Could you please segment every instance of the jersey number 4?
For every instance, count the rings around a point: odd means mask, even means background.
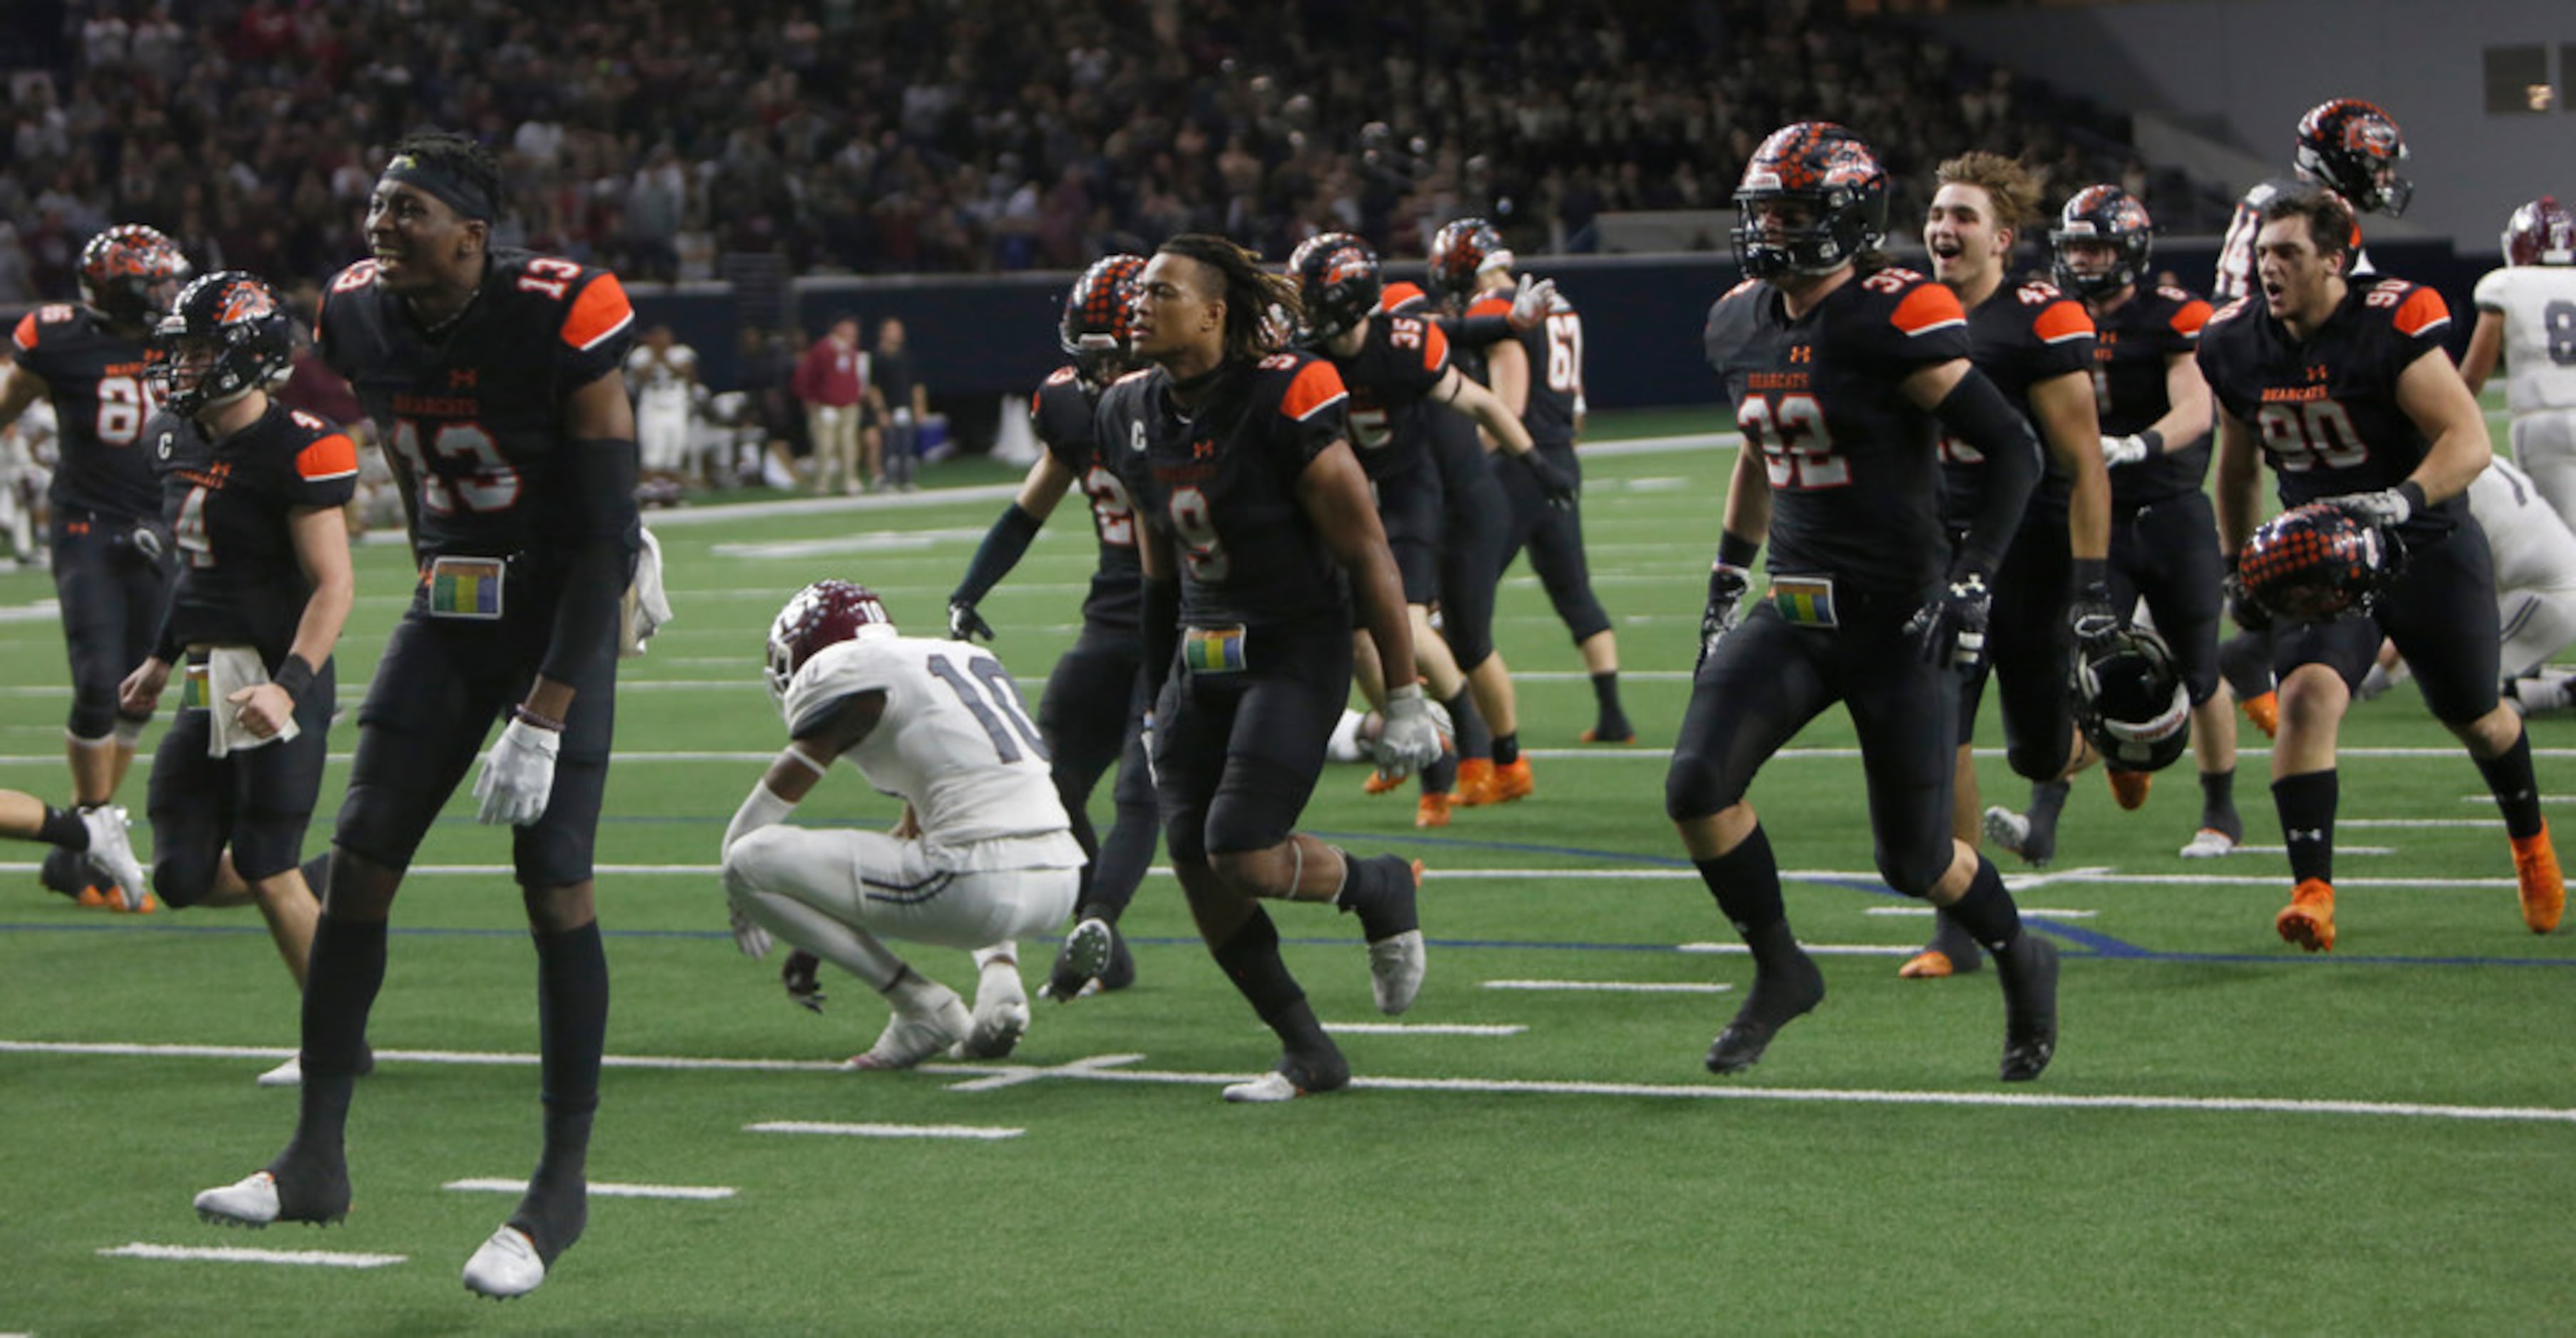
[[[1851,483],[1849,461],[1833,449],[1832,439],[1819,403],[1811,393],[1789,393],[1778,396],[1776,406],[1770,394],[1748,394],[1737,409],[1737,424],[1746,442],[1761,451],[1771,488],[1786,491],[1842,487]]]
[[[969,659],[963,673],[944,655],[932,654],[925,661],[930,673],[944,683],[970,712],[994,744],[1001,762],[1017,763],[1023,755],[1020,743],[1024,740],[1028,753],[1041,761],[1052,761],[1027,713],[1014,684],[998,661],[989,655],[977,655]]]

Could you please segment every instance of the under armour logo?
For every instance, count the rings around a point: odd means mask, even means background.
[[[2323,829],[2285,829],[2285,838],[2290,841],[2322,841],[2326,835]]]
[[[1193,459],[1211,459],[1215,453],[1215,443],[1211,438],[1192,442],[1191,449]]]
[[[476,387],[480,369],[466,368],[455,368],[448,371],[449,388],[452,390]]]

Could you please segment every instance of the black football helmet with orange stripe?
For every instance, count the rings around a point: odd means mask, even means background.
[[[175,413],[191,416],[282,381],[291,370],[294,346],[292,324],[285,305],[267,282],[245,271],[227,270],[208,274],[190,283],[153,331],[148,348],[147,369],[164,404]]]
[[[2191,707],[2187,685],[2172,652],[2158,635],[2144,628],[2123,627],[2097,649],[2079,653],[2071,678],[2077,726],[2110,767],[2121,771],[2150,772],[2163,769],[2181,756],[2189,743]]]
[[[1832,122],[1810,121],[1784,126],[1764,140],[1748,163],[1735,196],[1739,212],[1733,235],[1735,255],[1747,276],[1762,279],[1832,273],[1878,245],[1885,235],[1888,204],[1888,178],[1873,149],[1853,131]],[[1774,217],[1784,211],[1803,215],[1794,221]]]
[[[113,325],[148,333],[167,309],[180,284],[188,278],[192,267],[179,247],[163,233],[146,225],[125,223],[97,234],[83,248],[77,273],[82,301]]]
[[[1328,341],[1356,327],[1375,311],[1384,288],[1379,259],[1366,242],[1349,233],[1321,233],[1301,243],[1290,259],[1290,273],[1298,283],[1307,339],[1315,344]]]
[[[1443,302],[1462,310],[1475,298],[1479,276],[1496,266],[1507,268],[1515,262],[1500,232],[1488,221],[1476,216],[1449,221],[1434,236],[1427,253],[1429,287]]]
[[[2138,283],[2152,250],[2152,221],[2143,205],[2117,185],[2101,184],[2087,187],[2068,200],[2061,211],[2059,226],[2049,233],[2055,282],[2062,288],[2080,298],[2103,298]],[[2087,246],[2104,246],[2111,251],[2111,264],[2100,269],[2074,264],[2072,251]]]
[[[2507,264],[2515,266],[2576,264],[2576,212],[2572,212],[2548,195],[2521,205],[2510,216],[2500,240]]]
[[[1064,353],[1073,358],[1080,377],[1097,390],[1135,367],[1130,341],[1131,312],[1145,260],[1132,254],[1114,254],[1094,262],[1075,283],[1067,296],[1060,324],[1060,345]]]
[[[2342,196],[2358,211],[2380,212],[2395,217],[2402,215],[2411,199],[2412,182],[2397,174],[2397,167],[2410,156],[2401,130],[2391,116],[2373,103],[2349,98],[2326,101],[2309,110],[2299,122],[2294,163],[2299,171]]]

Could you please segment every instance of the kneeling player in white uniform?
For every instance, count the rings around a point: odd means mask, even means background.
[[[798,592],[778,614],[768,641],[767,679],[791,739],[746,799],[723,837],[722,869],[739,946],[754,959],[766,955],[773,934],[854,974],[890,1001],[894,1014],[872,1048],[849,1061],[855,1069],[907,1068],[944,1051],[963,1059],[1008,1055],[1031,1019],[1013,941],[1064,922],[1074,908],[1082,856],[1055,792],[1045,749],[1008,674],[989,653],[957,642],[900,636],[874,593],[848,582],[827,579]],[[838,758],[851,761],[873,787],[906,802],[894,833],[779,825]],[[981,974],[971,1016],[956,992],[921,975],[883,944],[889,937],[973,950]],[[790,993],[820,1011],[809,966],[790,961]]]

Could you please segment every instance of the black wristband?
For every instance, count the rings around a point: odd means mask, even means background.
[[[2144,447],[2149,457],[2159,456],[2164,453],[2165,443],[2162,435],[2156,428],[2148,427],[2135,435]]]
[[[281,661],[271,676],[272,683],[284,690],[291,699],[299,701],[316,676],[317,670],[299,654],[290,651]]]
[[[2107,558],[2078,558],[2071,559],[2070,574],[2070,584],[2078,595],[2097,587],[2107,588],[2108,568]]]
[[[1717,556],[1719,563],[1749,570],[1759,554],[1760,546],[1758,542],[1742,538],[1730,532],[1722,531]]]
[[[2397,486],[2395,491],[2409,503],[2409,517],[2421,515],[2428,510],[2430,505],[2424,488],[2413,479],[2408,479]]]

